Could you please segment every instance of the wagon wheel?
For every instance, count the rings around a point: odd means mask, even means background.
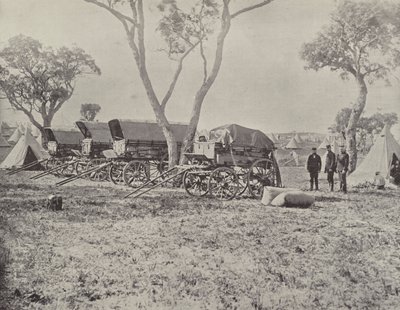
[[[183,184],[185,189],[187,193],[193,196],[196,196],[200,197],[206,195],[208,192],[209,176],[209,172],[201,171],[189,171],[191,170],[184,172],[183,179]]]
[[[169,170],[168,155],[169,154],[164,154],[161,158],[161,159],[162,160],[154,162],[158,165],[157,169],[158,171],[151,176],[151,179],[164,173]],[[162,184],[162,187],[169,187],[167,188],[174,187],[179,187],[182,183],[182,175],[180,174],[165,183]],[[173,174],[178,173],[174,170],[167,174],[166,174],[159,179],[155,181],[155,183],[164,181],[166,179],[172,177]],[[152,173],[151,171],[150,169],[150,173]]]
[[[246,191],[248,183],[247,180],[248,172],[249,170],[245,168],[236,166],[234,169],[235,172],[238,177],[239,185],[239,189],[237,195],[241,195]]]
[[[160,160],[156,160],[152,161],[149,162],[149,179],[151,180],[158,177],[166,171],[168,170],[168,155],[166,154],[162,156]],[[154,181],[154,183],[157,183],[162,181],[165,177],[161,177],[161,178]]]
[[[126,185],[136,188],[139,187],[149,180],[149,167],[148,163],[145,163],[141,161],[135,161],[137,160],[129,162],[124,168],[123,171],[123,179]]]
[[[55,158],[53,157],[46,161],[45,168],[46,170],[50,170],[63,163],[63,161],[57,158]],[[60,175],[60,170],[55,170],[57,171],[54,171],[51,173],[57,176]]]
[[[210,194],[214,197],[221,200],[229,200],[234,198],[238,192],[240,187],[238,177],[233,169],[225,167],[219,167],[212,172],[209,179],[209,184],[208,186]]]
[[[124,166],[127,164],[124,162],[112,162],[114,163],[110,166],[109,173],[109,177],[111,181],[115,184],[120,185],[124,184],[123,172]]]
[[[248,173],[248,188],[251,195],[257,199],[261,199],[263,194],[264,186],[274,186],[274,187],[278,186],[277,178],[277,174],[276,167],[272,161],[268,159],[261,159],[254,162],[251,166]]]
[[[86,161],[79,161],[75,163],[74,168],[75,174],[79,175],[80,174],[86,171],[87,169],[88,162]]]
[[[74,175],[75,171],[75,163],[71,163],[67,165],[62,168],[60,172],[61,174],[61,175],[65,176],[69,176]]]
[[[88,176],[91,181],[105,181],[107,178],[109,174],[108,167],[105,167],[105,168],[89,173]],[[86,171],[102,164],[103,162],[103,160],[97,159],[93,159],[88,162],[86,167]]]

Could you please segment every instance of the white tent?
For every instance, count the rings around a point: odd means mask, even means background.
[[[20,130],[19,128],[16,128],[13,133],[8,140],[9,143],[14,144],[18,142],[20,138],[23,134]]]
[[[330,137],[328,134],[327,137],[326,135],[323,141],[319,146],[318,149],[326,149],[326,146],[331,144]]]
[[[287,149],[299,149],[301,148],[299,144],[296,141],[294,137],[292,137],[288,144],[284,147]]]
[[[279,141],[276,136],[272,133],[268,135],[267,135],[273,143],[279,143]]]
[[[39,129],[35,126],[34,125],[33,129],[31,129],[32,136],[33,135],[36,139],[41,134]]]
[[[400,160],[400,146],[391,134],[389,126],[386,125],[382,130],[380,134],[378,135],[374,144],[365,158],[352,174],[348,177],[348,183],[351,185],[356,185],[368,182],[372,182],[377,171],[385,178],[389,178],[390,170],[394,155]]]
[[[400,124],[396,124],[391,127],[391,132],[392,132],[395,139],[400,143]]]
[[[10,145],[4,137],[0,134],[0,147],[10,147]]]
[[[29,163],[33,162],[37,160],[41,160],[49,157],[49,156],[39,143],[36,140],[26,128],[25,133],[20,137],[17,143],[5,159],[0,165],[0,169],[4,169],[17,168]]]
[[[301,144],[304,143],[304,142],[298,133],[296,133],[294,137],[295,140],[297,144]]]

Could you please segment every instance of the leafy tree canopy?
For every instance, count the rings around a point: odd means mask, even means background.
[[[323,68],[329,68],[333,71],[338,71],[343,79],[347,79],[349,74],[357,78],[368,77],[368,81],[372,83],[377,79],[386,79],[389,71],[400,65],[399,37],[395,34],[400,30],[400,24],[392,14],[393,7],[378,1],[355,2],[346,0],[341,3],[331,17],[331,24],[322,30],[314,41],[304,44],[300,55],[307,63],[306,69],[312,69],[317,71]]]
[[[54,115],[72,95],[75,87],[75,82],[77,77],[87,74],[101,74],[100,70],[95,63],[91,56],[85,53],[82,49],[75,47],[71,49],[66,47],[55,50],[50,47],[44,47],[39,41],[23,35],[19,35],[8,40],[9,45],[0,51],[0,90],[8,100],[13,108],[24,112],[35,126],[40,129],[44,126],[50,126]],[[36,118],[38,113],[44,120],[41,122]]]
[[[361,117],[358,123],[357,130],[359,131],[363,131],[368,134],[371,134],[382,129],[385,124],[391,126],[398,123],[398,116],[395,112],[389,113],[383,113],[377,112],[372,115],[368,117]],[[343,132],[347,126],[347,124],[350,118],[351,112],[351,108],[344,108],[338,112],[335,118],[335,123],[332,127],[338,132]]]
[[[101,110],[101,106],[97,104],[93,103],[86,103],[81,105],[80,113],[83,119],[87,120],[88,121],[94,121],[96,116],[100,111]]]

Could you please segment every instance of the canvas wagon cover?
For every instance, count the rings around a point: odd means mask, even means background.
[[[78,145],[82,141],[84,137],[80,131],[74,130],[59,129],[49,128],[44,128],[45,132],[49,141],[53,141],[55,140],[58,144],[71,145]]]
[[[121,120],[115,119],[110,121],[109,120],[109,125],[112,137],[117,140],[122,138],[135,141],[152,142],[164,142],[165,138],[161,128],[156,122],[148,121],[126,120]],[[171,123],[172,131],[173,131],[178,142],[182,142],[184,138],[187,128],[188,124]]]
[[[105,143],[110,142],[112,141],[112,137],[110,131],[110,129],[108,123],[104,122],[84,121],[77,121],[76,124],[82,133],[85,138],[89,138],[93,139],[94,142],[100,142]]]
[[[210,131],[210,139],[227,144],[239,146],[249,146],[259,148],[266,148],[272,150],[274,147],[274,143],[264,133],[259,130],[252,129],[248,128],[235,124],[228,124],[215,128]]]

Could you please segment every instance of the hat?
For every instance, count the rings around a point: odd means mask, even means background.
[[[328,144],[327,143],[326,148],[330,148],[331,146],[332,145]]]
[[[317,150],[317,148],[316,147],[312,147],[312,150]]]

